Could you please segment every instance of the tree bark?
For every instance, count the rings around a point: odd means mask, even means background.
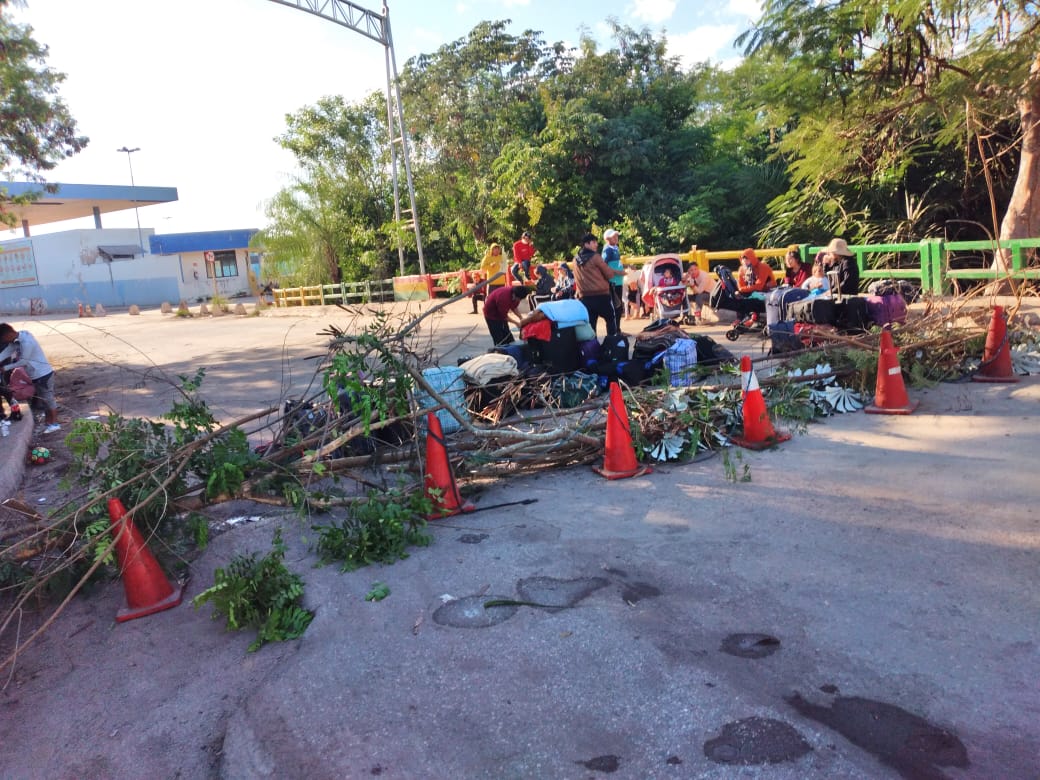
[[[1030,75],[1022,94],[1017,101],[1020,117],[1022,136],[1022,147],[1019,168],[1014,189],[1000,227],[1000,239],[1031,238],[1040,235],[1040,52],[1038,52],[1030,70]],[[1001,250],[995,254],[994,267],[998,270],[1008,270],[1011,266],[1011,254],[1009,250]]]

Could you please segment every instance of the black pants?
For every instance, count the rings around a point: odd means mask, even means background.
[[[606,323],[607,335],[616,335],[619,331],[619,319],[614,304],[614,296],[609,292],[604,294],[584,296],[580,299],[588,312],[590,325],[595,334],[599,317],[603,317]]]
[[[488,329],[495,346],[500,346],[512,343],[515,340],[510,330],[508,321],[492,320],[485,318]]]

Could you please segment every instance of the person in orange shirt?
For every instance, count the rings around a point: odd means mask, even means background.
[[[513,258],[514,262],[519,264],[526,280],[532,280],[531,261],[537,252],[533,242],[533,237],[529,231],[524,231],[520,239],[513,244]]]
[[[765,314],[765,298],[764,293],[772,289],[775,283],[771,267],[760,259],[751,247],[743,251],[741,258],[742,268],[738,278],[738,290],[737,301],[741,305],[740,314],[745,315],[754,312]]]

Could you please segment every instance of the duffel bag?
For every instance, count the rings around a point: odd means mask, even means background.
[[[818,296],[814,296],[809,298],[791,303],[788,307],[789,318],[797,322],[811,324],[834,324],[836,320],[835,304],[832,299]]]
[[[888,295],[871,295],[865,297],[869,318],[875,324],[881,326],[893,323],[905,324],[907,316],[907,305],[905,300],[901,295],[895,294]]]

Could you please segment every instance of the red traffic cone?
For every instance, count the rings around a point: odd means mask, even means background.
[[[752,369],[751,358],[745,355],[741,359],[744,432],[742,436],[731,436],[730,440],[739,446],[755,450],[762,450],[791,439],[791,434],[775,431],[769,417],[767,408],[755,374]]]
[[[1014,383],[1020,381],[1013,372],[1007,329],[1007,316],[1002,306],[995,306],[986,339],[983,358],[977,373],[972,377],[972,381],[995,383]]]
[[[889,328],[882,329],[874,403],[863,410],[869,414],[891,414],[904,415],[912,413],[919,406],[919,401],[910,402],[906,390],[898,357],[898,350],[895,346]]]
[[[604,464],[602,468],[592,467],[595,472],[608,479],[614,480],[639,476],[653,472],[650,466],[641,466],[637,461],[631,437],[629,420],[620,386],[614,381],[610,386],[610,400],[605,438],[605,447]]]
[[[434,509],[426,518],[431,519],[443,518],[463,512],[471,512],[475,510],[474,504],[463,501],[457,487],[447,456],[447,450],[440,422],[435,413],[431,412],[427,414],[426,473],[424,484],[425,494],[434,503]]]
[[[128,607],[117,611],[116,622],[123,622],[148,615],[174,607],[181,602],[181,588],[171,586],[132,520],[126,517],[126,509],[118,498],[108,500],[111,531],[115,540],[115,549],[122,575]]]

